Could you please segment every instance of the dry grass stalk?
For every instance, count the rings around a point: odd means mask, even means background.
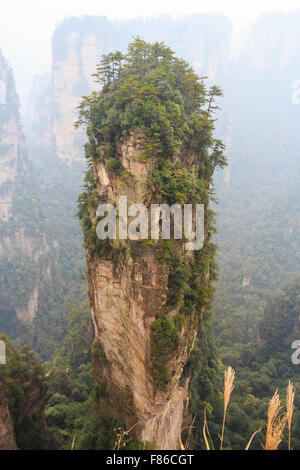
[[[127,443],[128,443],[133,439],[129,437],[129,434],[134,428],[137,424],[136,422],[136,424],[132,426],[129,430],[126,430],[121,427],[113,429],[116,435],[116,441],[115,439],[113,450],[121,450],[126,447]]]
[[[182,442],[181,437],[179,440],[180,446],[180,450],[186,450]]]
[[[223,422],[222,426],[221,443],[220,448],[222,451],[225,426],[226,416],[228,406],[230,399],[234,386],[233,384],[234,382],[235,371],[230,366],[225,370],[224,377],[224,407]]]
[[[192,425],[188,425],[181,428],[181,435],[184,430],[189,429],[188,435],[186,440],[185,444],[183,444],[181,436],[180,435],[179,442],[181,451],[182,450],[187,450],[189,445],[188,442],[191,432],[191,430],[195,427],[193,426],[195,419],[194,417]]]
[[[287,386],[286,405],[286,411],[287,419],[289,434],[289,450],[291,450],[291,426],[293,413],[294,409],[294,405],[295,389],[293,385],[289,379],[288,388]]]
[[[203,432],[203,436],[205,441],[206,449],[206,450],[210,450],[210,447],[206,433],[206,430],[210,438],[210,435],[208,429],[207,421],[206,416],[206,407],[204,410],[204,415]]]
[[[259,429],[253,433],[245,449],[245,450],[249,450],[249,449],[254,437],[262,430],[260,429]]]
[[[280,413],[282,409],[279,395],[277,389],[269,403],[268,410],[267,426],[266,439],[265,450],[277,450],[279,445],[282,441],[284,429],[287,421],[287,417],[286,413]]]

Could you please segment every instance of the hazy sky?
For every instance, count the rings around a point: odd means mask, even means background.
[[[175,15],[182,15],[195,12],[217,12],[226,14],[232,21],[237,28],[252,21],[264,12],[277,10],[290,11],[300,8],[300,0],[254,0],[245,2],[241,0],[152,0],[148,1],[126,0],[7,0],[1,4],[0,25],[0,47],[3,53],[14,68],[18,90],[21,95],[23,101],[30,87],[33,74],[49,70],[51,62],[51,36],[56,25],[65,17],[73,15],[104,15],[111,19],[124,19],[139,16],[154,16],[164,13]]]

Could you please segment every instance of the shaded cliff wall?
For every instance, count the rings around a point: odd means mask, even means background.
[[[19,116],[19,103],[12,71],[5,59],[0,55],[0,235],[0,315],[1,329],[6,331],[11,323],[18,320],[22,323],[30,323],[33,319],[38,308],[39,294],[50,281],[51,277],[51,264],[48,255],[52,247],[47,240],[43,225],[45,220],[39,202],[34,180]]]
[[[20,120],[18,111],[19,107],[18,97],[15,90],[13,74],[6,60],[1,55],[0,64],[0,120],[1,142],[0,177],[1,191],[0,214],[0,221],[7,222],[11,214],[12,202],[18,178],[21,174],[28,171],[29,162],[24,140],[20,124]]]

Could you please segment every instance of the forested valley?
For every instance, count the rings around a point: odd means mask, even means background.
[[[114,22],[102,17],[69,17],[58,25],[52,38],[52,72],[36,76],[26,112],[21,119],[17,90],[8,57],[0,57],[0,335],[6,347],[6,365],[0,363],[0,448],[59,450],[150,449],[158,448],[143,415],[139,421],[139,395],[149,390],[149,403],[142,405],[154,413],[155,396],[163,403],[171,395],[188,389],[189,402],[179,425],[181,442],[175,432],[176,448],[207,449],[207,439],[203,427],[206,418],[210,447],[219,448],[221,433],[223,449],[244,450],[254,434],[250,449],[261,450],[265,447],[269,401],[277,389],[284,407],[289,380],[296,387],[291,439],[286,425],[279,448],[300,449],[300,364],[291,360],[300,339],[300,163],[299,105],[297,97],[300,13],[272,13],[262,16],[246,34],[239,54],[231,56],[232,26],[227,17],[216,14],[195,14],[173,19],[167,16]],[[96,238],[96,206],[108,197],[115,203],[117,185],[131,198],[138,193],[139,202],[204,203],[206,212],[204,248],[192,259],[183,255],[180,243],[143,241],[130,244],[107,243]],[[135,352],[137,359],[142,355],[141,344],[129,335],[131,331],[139,331],[146,345],[145,376],[134,375],[135,362],[127,364],[126,348]],[[234,385],[228,406],[224,437],[221,429],[224,412],[223,381],[228,366],[235,370]],[[113,306],[105,312],[104,291],[107,304],[117,296],[120,312],[133,311],[126,321],[119,321]],[[143,310],[146,329],[134,330],[132,317]],[[166,447],[173,438],[173,430],[161,429],[161,441]],[[115,410],[115,403],[122,403],[122,414]],[[170,441],[163,441],[165,432],[170,434]],[[151,296],[145,287],[154,288]],[[125,380],[134,377],[134,384]]]

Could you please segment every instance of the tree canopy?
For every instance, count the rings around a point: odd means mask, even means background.
[[[175,57],[173,51],[163,43],[158,42],[151,44],[137,37],[128,47],[128,51],[125,55],[118,51],[104,55],[95,75],[96,80],[102,84],[101,92],[93,92],[88,96],[84,97],[79,107],[80,115],[76,125],[87,123],[89,141],[86,145],[86,155],[88,159],[95,160],[103,158],[102,149],[107,157],[116,157],[116,142],[136,128],[141,128],[148,139],[148,145],[145,157],[155,157],[167,160],[183,149],[197,153],[205,163],[211,161],[211,174],[216,166],[224,166],[226,161],[222,151],[224,147],[222,142],[213,138],[214,121],[213,114],[216,108],[214,105],[215,97],[223,95],[217,85],[207,89],[204,83],[204,77],[200,78],[186,61]]]

